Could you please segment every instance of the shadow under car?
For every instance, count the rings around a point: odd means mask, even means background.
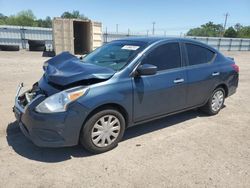
[[[73,157],[88,157],[93,155],[86,151],[79,145],[71,147],[55,148],[43,148],[35,146],[35,145],[22,134],[19,128],[17,121],[16,121],[9,124],[7,128],[7,139],[8,145],[12,147],[16,153],[26,158],[42,162],[54,163],[63,161],[71,159]],[[146,123],[129,128],[126,130],[122,141],[129,139],[162,129],[198,117],[205,116],[196,110],[192,110],[185,112],[170,116]]]

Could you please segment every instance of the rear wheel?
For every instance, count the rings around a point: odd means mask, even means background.
[[[81,133],[80,142],[84,147],[86,149],[92,153],[100,153],[105,152],[112,149],[117,146],[118,142],[122,139],[124,133],[125,127],[125,120],[121,113],[118,111],[114,109],[106,109],[101,111],[100,111],[88,119],[83,128]]]
[[[218,113],[220,111],[224,104],[225,96],[225,92],[223,88],[217,88],[217,90],[216,88],[206,104],[200,109],[209,115],[214,115]]]

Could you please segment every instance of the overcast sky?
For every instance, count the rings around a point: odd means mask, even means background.
[[[156,33],[160,34],[165,32],[169,35],[178,35],[186,32],[191,28],[199,26],[209,21],[212,21],[219,24],[223,24],[225,17],[225,13],[229,12],[228,22],[228,26],[238,23],[245,25],[250,25],[250,0],[167,0],[89,0],[20,0],[0,0],[0,12],[8,16],[23,10],[31,9],[37,18],[44,18],[48,16],[54,17],[59,16],[65,11],[78,10],[89,18],[103,23],[103,30],[107,27],[109,31],[116,31],[116,23],[120,32],[127,32],[128,28],[133,32],[147,33],[147,30],[152,33],[152,22],[155,22]]]

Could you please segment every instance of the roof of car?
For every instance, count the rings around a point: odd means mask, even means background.
[[[179,40],[186,41],[193,41],[191,42],[195,41],[195,40],[187,38],[170,37],[169,37],[127,37],[129,38],[117,39],[120,41],[139,41],[149,43],[153,43],[158,41],[171,40],[176,40],[181,41]]]
[[[200,44],[202,46],[206,47],[210,49],[213,49],[213,51],[217,51],[218,53],[218,51],[210,46],[203,43],[197,40],[192,39],[188,38],[174,37],[126,37],[128,38],[119,39],[115,41],[131,41],[144,42],[148,44],[149,45],[159,41],[168,41],[185,42],[189,42],[195,44]]]
[[[149,43],[153,43],[164,39],[168,39],[167,38],[159,37],[126,37],[128,38],[118,39],[118,41],[135,41]]]

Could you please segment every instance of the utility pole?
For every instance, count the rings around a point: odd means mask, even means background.
[[[147,30],[147,36],[149,36],[149,30]]]
[[[155,22],[153,22],[152,25],[153,25],[152,30],[152,35],[156,34],[155,33]]]
[[[105,33],[105,43],[107,43],[108,39],[108,30],[106,26]]]
[[[226,13],[225,16],[224,27],[223,28],[225,33],[227,21],[229,14],[230,13]]]
[[[118,24],[116,24],[116,33],[118,33]]]

